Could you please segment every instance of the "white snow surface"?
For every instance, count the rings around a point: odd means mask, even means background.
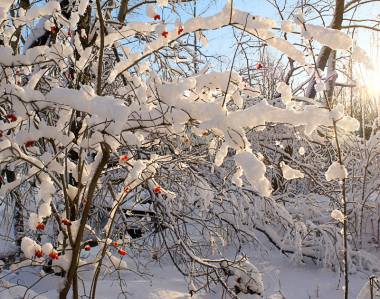
[[[343,294],[341,280],[338,273],[324,269],[311,263],[301,264],[296,264],[272,248],[269,253],[252,253],[251,261],[262,275],[264,284],[263,298],[256,295],[239,295],[239,299],[278,298],[280,293],[286,298],[293,299],[323,299],[342,298]],[[125,271],[121,272],[121,277],[127,281],[128,298],[137,299],[183,299],[187,298],[204,299],[221,299],[221,289],[215,289],[215,293],[200,292],[191,297],[188,291],[188,282],[172,267],[165,262],[161,265],[152,263],[152,278],[141,278],[131,272]],[[46,276],[40,283],[35,285],[24,297],[20,295],[27,290],[22,286],[40,279],[40,272],[30,271],[30,268],[26,268],[17,275],[10,273],[5,270],[0,274],[9,274],[6,279],[0,280],[0,299],[13,298],[19,298],[8,294],[16,294],[22,298],[31,298],[42,292],[46,292],[34,298],[42,299],[47,298],[57,298],[57,290],[60,283],[60,276]],[[117,298],[120,293],[118,282],[107,275],[105,279],[99,281],[97,294],[97,298],[112,299]],[[350,285],[349,298],[356,298],[364,285],[364,289],[359,294],[366,294],[365,284],[368,276],[360,273],[350,275]],[[7,290],[3,286],[15,285],[16,279],[20,287]],[[84,283],[88,288],[91,283],[90,279],[85,279]],[[368,298],[363,296],[359,299]]]

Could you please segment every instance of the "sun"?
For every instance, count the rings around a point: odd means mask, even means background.
[[[364,78],[364,84],[367,88],[368,90],[368,94],[375,97],[380,97],[380,68],[379,63],[380,65],[380,59],[376,64],[375,62],[374,68],[366,71],[363,80]]]
[[[365,66],[361,64],[354,66],[354,75],[356,78],[356,83],[359,88],[366,93],[369,97],[377,99],[377,101],[380,101],[380,56],[376,59],[372,59],[372,63]]]
[[[365,104],[369,110],[375,113],[380,118],[380,55],[376,60],[372,55],[371,63],[366,65],[360,64],[354,64],[353,71],[355,88],[359,97],[361,103]]]

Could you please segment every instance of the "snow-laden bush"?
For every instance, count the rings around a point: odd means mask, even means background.
[[[102,8],[102,1],[61,1],[35,4],[23,0],[16,8],[11,0],[1,2],[0,90],[1,106],[0,139],[0,162],[5,175],[0,187],[0,196],[5,199],[15,194],[17,242],[22,252],[21,262],[12,266],[13,271],[26,266],[39,266],[63,276],[59,298],[65,298],[70,290],[78,297],[81,269],[92,270],[90,296],[95,297],[98,278],[102,275],[130,269],[128,258],[140,261],[148,250],[154,260],[167,255],[191,282],[189,288],[192,293],[221,284],[233,298],[240,293],[262,295],[264,288],[260,272],[247,260],[239,257],[242,243],[257,239],[252,229],[263,233],[282,253],[292,253],[297,260],[310,258],[337,268],[342,256],[334,257],[332,248],[348,250],[347,246],[342,247],[342,235],[325,217],[329,204],[322,191],[330,180],[345,180],[352,172],[340,162],[319,160],[322,171],[306,161],[340,145],[309,146],[323,129],[348,136],[359,127],[358,121],[344,113],[342,106],[310,100],[301,103],[288,83],[282,82],[273,88],[278,94],[277,99],[265,99],[235,71],[196,70],[194,54],[185,41],[190,34],[230,26],[240,30],[241,34],[254,36],[284,54],[301,68],[309,70],[312,65],[305,57],[303,50],[275,32],[276,22],[268,18],[251,15],[233,8],[232,1],[228,1],[223,10],[210,17],[197,17],[184,22],[163,20],[155,5],[142,3],[128,8],[128,1],[113,2]],[[298,18],[297,27],[304,39],[344,51],[351,47],[351,37],[337,30],[305,23]],[[269,138],[276,125],[284,133],[293,135],[294,130],[304,137],[297,157],[273,140],[262,146],[256,137]],[[133,21],[132,13],[141,7],[146,10],[146,22]],[[174,2],[160,1],[160,5],[172,13],[169,18],[174,18]],[[316,210],[312,210],[314,194],[316,200],[323,201]],[[282,31],[290,33],[289,24],[283,24]],[[228,246],[235,254],[226,254],[223,249]]]

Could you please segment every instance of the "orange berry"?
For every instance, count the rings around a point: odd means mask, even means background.
[[[128,155],[123,155],[120,157],[120,161],[121,161],[125,162],[129,160],[129,159]]]
[[[16,121],[17,120],[17,116],[14,114],[9,114],[6,116],[9,121],[12,122]]]
[[[55,259],[56,260],[60,259],[59,258],[58,252],[54,251],[53,250],[50,254],[49,252],[49,257],[54,260]]]
[[[161,193],[162,189],[161,191],[161,186],[158,185],[154,187],[156,188],[153,189],[153,192],[157,194]]]
[[[90,245],[86,245],[84,248],[85,251],[90,251],[91,250],[91,246]]]
[[[43,252],[41,250],[37,250],[35,251],[35,255],[38,259],[39,258],[43,257]]]
[[[45,224],[43,223],[38,223],[36,227],[37,230],[44,230],[45,228]]]
[[[65,226],[70,226],[72,224],[71,221],[65,218],[65,219],[62,220],[62,224],[67,225]]]
[[[128,253],[123,249],[119,249],[118,252],[120,255],[124,256]]]
[[[26,148],[33,147],[35,145],[35,141],[31,140],[26,142],[25,141],[25,146]]]

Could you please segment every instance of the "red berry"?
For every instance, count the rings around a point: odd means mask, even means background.
[[[36,227],[37,230],[44,230],[45,228],[45,224],[43,223],[38,223]]]
[[[26,148],[33,147],[35,145],[35,141],[30,140],[30,141],[25,142],[25,146]]]
[[[39,258],[43,257],[43,252],[41,250],[37,250],[35,251],[35,255],[38,259]]]
[[[184,29],[181,27],[179,27],[178,31],[178,35],[179,35],[184,32]]]
[[[56,33],[57,29],[55,26],[51,26],[51,30],[49,30],[53,33]]]
[[[129,159],[128,155],[123,155],[120,157],[120,161],[121,161],[125,162],[129,160]]]
[[[162,34],[163,37],[166,38],[167,38],[169,33],[167,31],[163,31]]]
[[[72,224],[71,221],[65,218],[65,219],[62,220],[62,224],[67,225],[65,226],[70,226]]]
[[[14,114],[9,114],[6,116],[9,121],[12,122],[16,121],[17,120],[17,116]]]
[[[263,68],[263,65],[261,63],[257,63],[256,66],[256,70],[259,70]]]
[[[156,188],[153,189],[153,192],[157,194],[161,193],[161,187],[158,185],[154,187]]]
[[[49,253],[49,257],[54,260],[54,259],[57,260],[59,259],[59,256],[57,252],[55,251],[51,251],[53,252]]]
[[[116,241],[112,242],[112,244],[113,247],[118,247],[119,245],[120,244]]]
[[[120,255],[124,256],[128,253],[123,249],[119,249],[118,252]]]
[[[154,20],[160,20],[161,19],[160,14],[159,16],[158,14],[154,16]]]
[[[90,251],[91,250],[91,246],[89,245],[85,245],[84,250],[86,251]]]

